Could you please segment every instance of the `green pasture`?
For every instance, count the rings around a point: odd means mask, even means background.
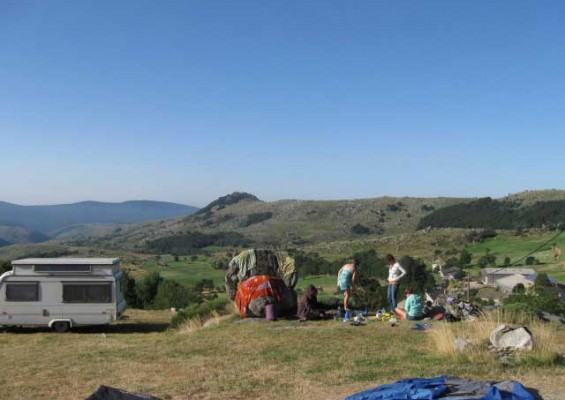
[[[540,247],[544,243],[549,242],[533,255],[543,263],[553,263],[553,259],[551,249],[553,243],[557,243],[561,248],[565,248],[565,233],[561,235],[554,240],[550,240],[556,235],[556,231],[547,233],[524,236],[517,236],[513,234],[500,234],[493,238],[487,239],[482,243],[469,247],[467,250],[477,256],[484,255],[488,248],[491,253],[503,259],[507,256],[514,262]]]
[[[550,233],[533,234],[518,236],[514,234],[500,234],[493,238],[487,239],[482,243],[466,248],[473,256],[473,264],[477,263],[480,256],[486,255],[487,250],[497,257],[496,265],[502,267],[505,257],[509,257],[512,263],[522,259],[516,266],[526,266],[525,261],[524,257],[539,248],[541,248],[531,255],[540,262],[535,264],[527,266],[539,272],[544,272],[553,277],[565,281],[565,251],[559,261],[555,262],[551,250],[553,243],[557,243],[558,246],[565,250],[565,238],[565,233],[553,239],[558,232],[548,232]]]
[[[160,260],[152,259],[142,264],[142,269],[148,272],[158,272],[164,278],[173,280],[185,286],[191,286],[203,279],[211,279],[216,287],[224,284],[225,271],[214,269],[207,259],[201,257],[194,261],[191,261],[189,256],[180,256],[178,261],[174,261],[173,256],[161,256]]]
[[[311,284],[318,288],[323,287],[323,291],[327,293],[334,293],[336,289],[337,285],[336,281],[337,277],[336,276],[322,275],[310,276],[302,277],[299,275],[297,286],[298,289],[303,289]]]

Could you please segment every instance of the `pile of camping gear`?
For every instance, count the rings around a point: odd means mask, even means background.
[[[296,313],[297,303],[297,295],[294,289],[298,278],[295,266],[294,259],[285,252],[276,252],[269,250],[250,249],[242,252],[230,261],[225,279],[226,290],[228,295],[235,303],[242,317],[253,317],[275,319],[279,315],[288,315]]]
[[[481,310],[476,306],[469,302],[459,300],[455,297],[450,295],[446,296],[440,295],[434,301],[429,297],[425,310],[426,316],[436,320],[445,320],[449,322],[455,322],[463,320],[473,320],[480,316]]]

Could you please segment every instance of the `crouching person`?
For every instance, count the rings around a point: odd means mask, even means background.
[[[424,305],[422,297],[420,294],[415,294],[412,288],[410,288],[405,291],[406,300],[405,303],[405,309],[397,308],[396,307],[395,312],[400,319],[413,320],[420,320],[424,318]]]
[[[321,319],[325,318],[325,312],[320,310],[318,305],[317,296],[318,291],[313,285],[309,285],[306,289],[299,302],[297,315],[300,321],[315,320]]]

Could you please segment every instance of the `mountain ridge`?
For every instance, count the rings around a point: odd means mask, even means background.
[[[19,239],[15,239],[8,234],[8,227],[27,229],[33,240],[23,240],[24,243],[37,241],[41,239],[48,239],[52,232],[71,226],[75,226],[91,224],[124,224],[137,223],[152,220],[168,219],[187,215],[196,212],[198,208],[177,203],[146,200],[130,200],[118,203],[102,202],[89,200],[75,203],[52,205],[36,205],[26,206],[0,201],[0,226],[3,226],[5,235],[1,237],[8,243],[22,243],[22,232],[18,231]],[[40,238],[37,234],[45,235],[45,238]]]

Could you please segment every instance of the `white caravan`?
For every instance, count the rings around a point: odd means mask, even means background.
[[[63,332],[75,326],[108,324],[118,319],[125,309],[126,304],[120,288],[120,279],[122,275],[119,258],[38,258],[12,261],[13,270],[0,275],[0,325],[11,326],[48,326],[58,332]]]

